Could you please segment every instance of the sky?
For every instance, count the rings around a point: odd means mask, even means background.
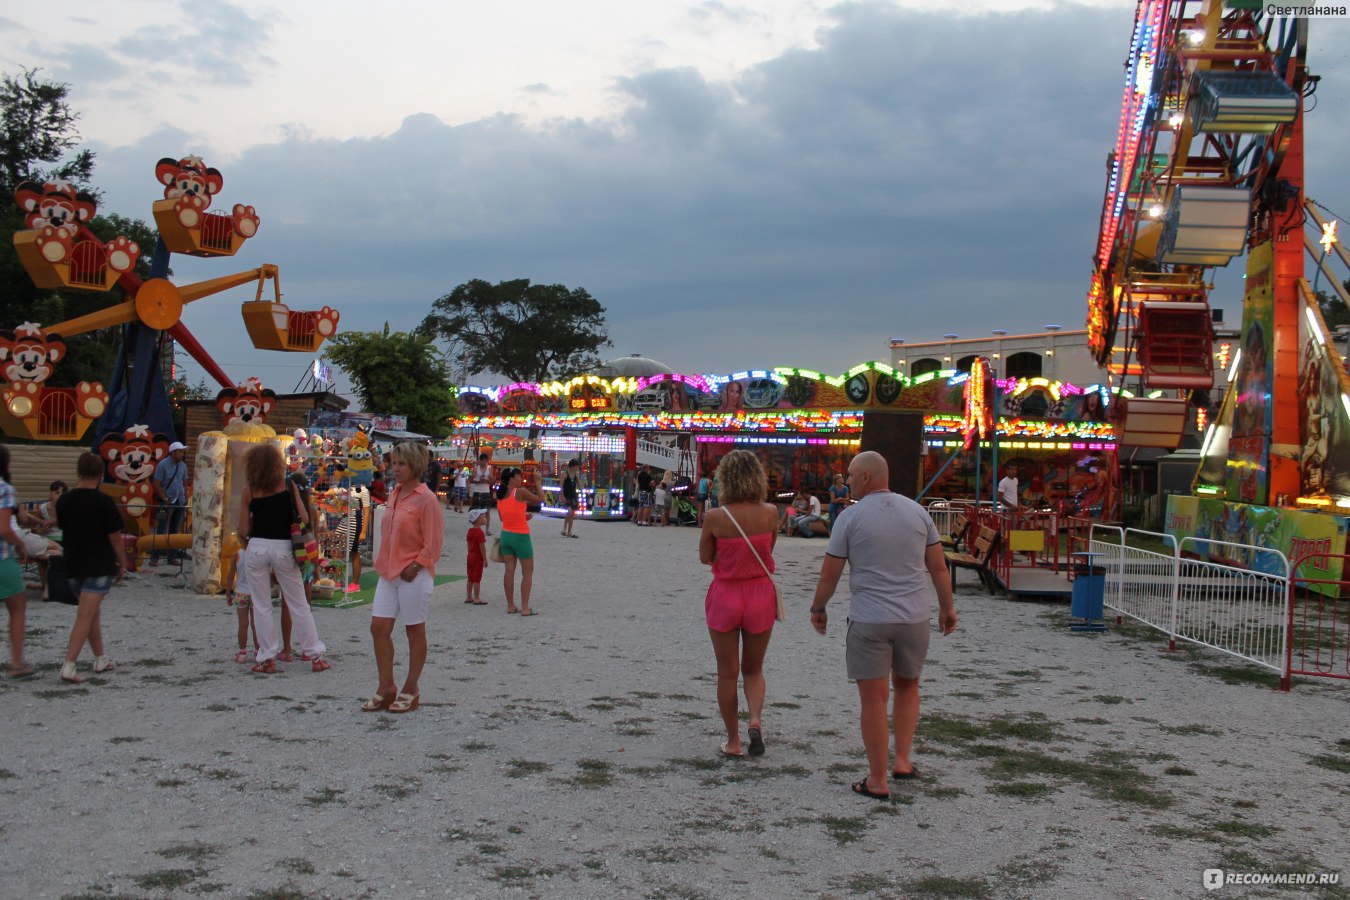
[[[438,298],[469,279],[532,281],[585,289],[604,305],[611,344],[602,358],[641,353],[686,372],[721,373],[789,364],[836,374],[861,361],[889,358],[889,341],[1038,331],[1046,323],[1082,328],[1108,152],[1114,144],[1133,0],[1082,2],[875,2],[618,0],[362,3],[308,0],[64,0],[0,13],[0,71],[40,68],[42,77],[68,83],[84,144],[95,151],[102,210],[149,220],[158,159],[196,154],[225,174],[216,207],[253,204],[262,220],[259,232],[233,259],[174,258],[175,281],[182,284],[275,263],[292,309],[338,308],[343,330],[413,329]],[[1311,30],[1310,69],[1322,77],[1307,127],[1308,194],[1338,213],[1350,209],[1344,147],[1350,145],[1350,19],[1318,19]],[[238,313],[249,287],[187,306],[183,321],[235,380],[256,376],[281,393],[293,389],[311,357],[253,350]],[[1224,273],[1210,304],[1240,318],[1237,281]]]

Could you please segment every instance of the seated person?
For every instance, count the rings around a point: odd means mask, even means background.
[[[62,552],[61,545],[44,536],[45,532],[50,531],[53,525],[26,511],[21,510],[17,519],[18,523],[14,527],[14,531],[23,541],[27,557],[35,562],[40,582],[36,586],[41,588],[43,600],[47,599],[47,581],[48,559],[61,556]],[[35,528],[25,527],[29,525],[37,526]]]
[[[819,498],[810,494],[807,498],[808,507],[805,514],[797,516],[793,521],[792,525],[797,534],[804,537],[810,537],[814,535],[813,527],[814,523],[823,521],[821,513],[822,509]]]
[[[810,509],[810,501],[803,490],[798,490],[791,504],[783,512],[779,525],[779,531],[783,534],[791,534],[795,527],[795,520],[799,517],[807,514]],[[819,512],[819,505],[817,501],[817,515]]]

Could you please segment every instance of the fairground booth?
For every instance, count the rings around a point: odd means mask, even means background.
[[[1079,386],[1040,378],[994,380],[983,359],[970,371],[940,370],[909,378],[882,362],[864,362],[835,377],[809,369],[784,367],[719,374],[682,374],[654,361],[635,356],[630,366],[647,370],[639,374],[591,374],[551,383],[463,387],[458,395],[461,410],[450,453],[465,460],[487,451],[495,465],[514,464],[532,450],[535,479],[548,496],[557,491],[569,459],[582,461],[583,514],[595,518],[623,518],[635,468],[646,465],[658,476],[669,472],[681,486],[713,472],[722,456],[734,449],[750,449],[762,459],[775,496],[801,488],[824,499],[835,474],[845,474],[849,460],[861,449],[878,449],[892,459],[894,488],[925,499],[992,499],[998,472],[1017,469],[1024,503],[1114,516],[1118,481],[1114,434],[1106,419],[1107,394],[1100,385]],[[971,409],[982,405],[986,427],[980,441],[966,439],[977,429]],[[912,433],[881,426],[901,418],[920,423]],[[558,503],[549,503],[544,511],[562,512]],[[906,474],[895,482],[897,464]]]

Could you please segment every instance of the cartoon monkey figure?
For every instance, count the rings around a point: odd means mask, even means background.
[[[276,404],[276,395],[274,391],[263,388],[259,380],[255,378],[251,378],[233,388],[226,388],[218,393],[215,404],[222,417],[222,429],[226,430],[235,423],[252,424],[263,424]]]
[[[124,488],[117,500],[130,517],[139,519],[148,513],[153,503],[154,494],[151,482],[157,463],[167,455],[170,441],[162,434],[151,434],[149,426],[137,423],[120,434],[109,434],[99,443],[99,454],[104,459],[109,477]]]

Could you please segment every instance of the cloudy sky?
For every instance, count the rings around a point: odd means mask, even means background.
[[[788,364],[836,373],[860,361],[889,358],[888,339],[1035,331],[1047,322],[1081,328],[1108,153],[1113,142],[1134,2],[876,2],[616,0],[364,3],[304,0],[281,5],[241,0],[62,0],[0,15],[0,70],[41,67],[43,76],[70,83],[83,137],[96,152],[105,210],[150,219],[156,160],[196,153],[225,174],[218,207],[252,203],[263,217],[260,232],[234,260],[175,260],[179,283],[276,262],[292,308],[338,307],[344,329],[412,328],[435,299],[466,280],[526,278],[588,289],[607,309],[613,356],[642,352],[684,371],[719,372]],[[1350,19],[1314,21],[1309,65],[1322,79],[1308,126],[1308,193],[1336,211],[1350,210],[1345,148],[1350,145]],[[306,358],[252,350],[237,312],[247,288],[188,306],[184,320],[234,378],[255,374],[280,391],[293,387]],[[1236,320],[1241,302],[1231,289],[1211,300]]]

